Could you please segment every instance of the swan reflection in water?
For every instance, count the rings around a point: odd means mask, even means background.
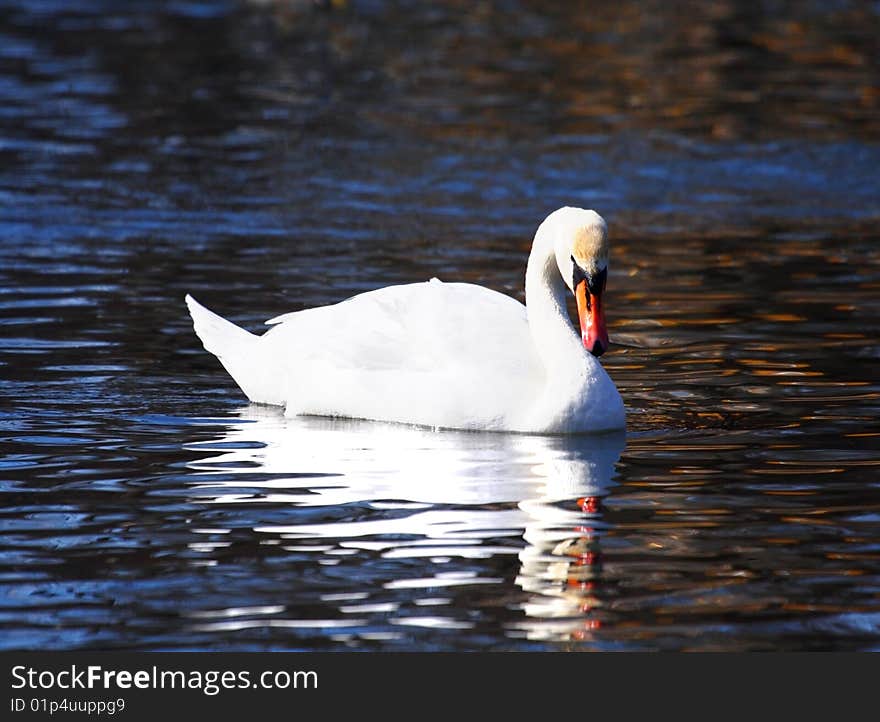
[[[507,625],[512,636],[552,640],[584,639],[601,623],[597,616],[601,539],[606,527],[602,522],[601,501],[613,484],[615,465],[625,445],[624,432],[590,436],[550,436],[442,431],[396,424],[313,417],[285,418],[279,410],[250,405],[214,440],[187,446],[211,455],[187,465],[194,473],[196,498],[200,503],[287,504],[296,522],[296,508],[309,507],[300,524],[254,524],[255,531],[292,550],[312,548],[319,554],[335,548],[338,556],[322,558],[321,564],[340,562],[339,550],[372,550],[385,559],[486,559],[500,554],[519,555],[516,579],[525,618]],[[377,603],[388,589],[432,589],[456,583],[508,583],[507,579],[492,578],[494,569],[486,564],[486,577],[474,576],[472,562],[458,582],[454,571],[422,580],[403,578],[388,584],[386,563],[376,589],[362,589]],[[339,521],[339,514],[328,514],[321,523],[320,507],[337,509],[343,505],[358,505],[352,520]],[[412,564],[401,569],[411,575]]]

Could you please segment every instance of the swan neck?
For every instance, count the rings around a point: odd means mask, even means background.
[[[583,349],[581,341],[569,317],[566,302],[568,289],[561,276],[557,263],[554,242],[554,234],[543,224],[537,231],[527,265],[525,290],[527,311],[530,330],[538,354],[548,371],[557,372],[565,368],[578,368],[582,366]]]

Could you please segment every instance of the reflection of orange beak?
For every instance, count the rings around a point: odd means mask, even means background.
[[[609,339],[606,327],[601,295],[594,295],[589,292],[586,280],[581,280],[575,288],[575,293],[582,338],[585,348],[597,357],[602,355],[607,349],[609,345]]]

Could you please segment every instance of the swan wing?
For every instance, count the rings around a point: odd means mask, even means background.
[[[530,335],[525,306],[508,296],[474,284],[441,282],[433,278],[431,282],[392,286],[364,293],[334,305],[303,310],[271,319],[272,327],[261,338],[274,357],[285,359],[288,413],[312,413],[389,419],[430,425],[487,428],[502,424],[541,379],[542,370]]]

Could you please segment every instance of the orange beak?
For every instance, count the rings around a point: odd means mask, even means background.
[[[609,342],[600,290],[599,295],[594,295],[589,292],[586,280],[582,280],[576,285],[575,292],[582,339],[585,348],[598,358],[608,349]]]

